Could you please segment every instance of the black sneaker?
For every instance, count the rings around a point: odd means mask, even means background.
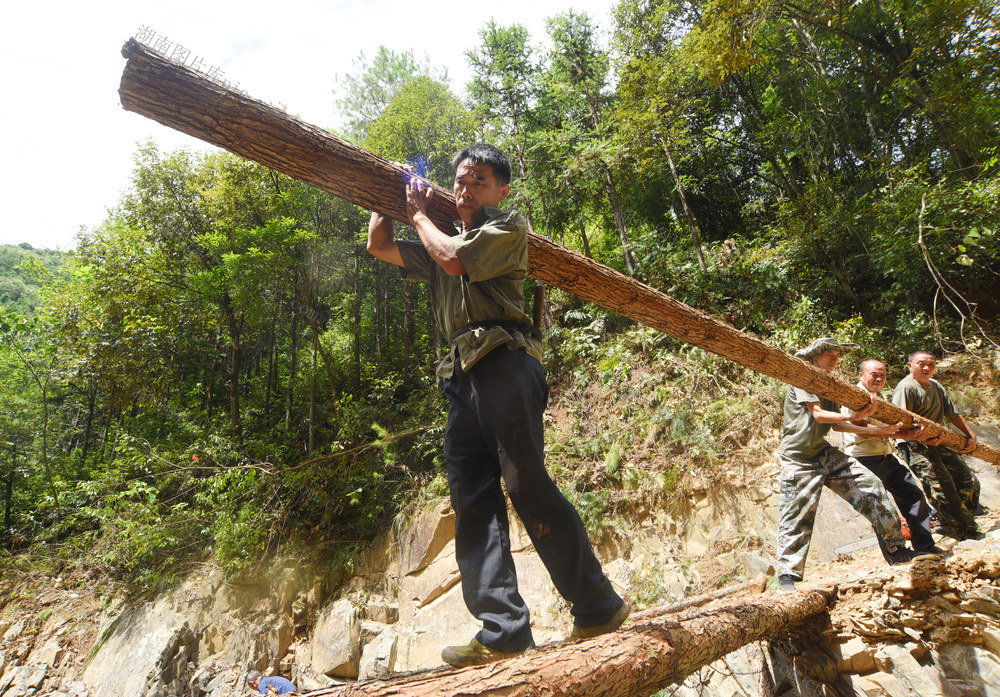
[[[932,534],[933,533],[942,534],[943,527],[937,512],[932,512],[929,516],[929,521]]]
[[[890,565],[896,565],[905,564],[911,562],[919,556],[922,556],[916,552],[908,548],[902,546],[894,550],[885,554],[886,559]]]
[[[777,588],[779,592],[790,592],[795,590],[796,579],[792,576],[787,574],[783,574],[778,577]]]

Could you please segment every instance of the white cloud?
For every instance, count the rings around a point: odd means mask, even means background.
[[[152,139],[165,151],[177,148],[207,149],[202,143],[121,108],[116,94],[124,64],[119,48],[144,25],[204,58],[205,67],[217,66],[244,91],[258,99],[284,106],[291,112],[321,127],[336,126],[333,91],[337,75],[349,72],[360,50],[372,56],[379,45],[429,56],[433,66],[447,67],[453,90],[460,93],[470,76],[464,53],[476,44],[479,31],[492,16],[501,25],[524,23],[537,43],[543,43],[545,18],[570,9],[588,12],[603,29],[609,27],[609,0],[552,1],[512,0],[503,3],[403,2],[396,0],[289,0],[285,2],[217,0],[117,0],[41,2],[9,3],[0,16],[0,93],[4,101],[0,113],[0,195],[4,212],[0,244],[29,243],[37,247],[71,248],[80,226],[99,226],[128,184],[136,145]]]

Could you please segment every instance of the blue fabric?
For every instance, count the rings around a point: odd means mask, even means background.
[[[261,678],[258,684],[258,691],[262,694],[269,694],[269,687],[273,687],[277,694],[281,695],[296,691],[297,689],[293,683],[287,679],[279,676],[271,676]]]

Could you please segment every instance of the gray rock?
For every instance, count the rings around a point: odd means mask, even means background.
[[[337,681],[324,674],[317,673],[308,666],[296,664],[291,673],[291,680],[296,685],[300,692],[306,692],[321,689],[335,685]]]
[[[311,640],[311,657],[309,663],[311,669],[317,673],[333,676],[349,678],[357,677],[361,651],[360,639],[361,631],[360,613],[356,607],[348,600],[339,600],[327,607],[318,620]]]
[[[399,609],[397,603],[385,597],[376,597],[369,599],[365,606],[365,619],[384,624],[394,624],[399,621]]]
[[[951,693],[963,695],[975,695],[979,697],[1000,697],[1000,659],[991,652],[971,644],[952,643],[942,646],[933,656],[942,678]]]
[[[14,641],[20,637],[24,633],[26,626],[26,620],[23,618],[18,620],[7,629],[3,636],[3,641],[9,643]]]
[[[399,536],[400,568],[403,575],[411,574],[423,568],[439,555],[446,545],[454,539],[455,515],[448,503],[442,503],[437,509],[418,515]]]
[[[388,678],[395,670],[398,640],[396,634],[391,630],[387,628],[365,647],[361,659],[359,669],[359,680],[365,680],[379,678]]]
[[[739,561],[752,579],[762,574],[766,576],[772,576],[775,572],[775,562],[769,555],[759,552],[743,552],[739,554]]]

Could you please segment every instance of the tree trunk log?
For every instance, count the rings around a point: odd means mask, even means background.
[[[124,108],[255,161],[407,225],[404,172],[400,166],[373,155],[337,137],[166,58],[130,38],[121,51],[127,60],[118,95]],[[530,273],[538,279],[766,375],[858,410],[868,403],[867,392],[682,303],[669,296],[531,232],[528,237]],[[964,447],[964,436],[885,402],[872,415],[885,423],[924,424],[932,434],[945,433],[942,444],[955,449]],[[452,193],[436,185],[428,210],[432,219],[446,231],[457,214]],[[972,455],[1000,466],[1000,451],[981,443]]]
[[[639,697],[653,694],[664,687],[682,680],[694,671],[747,644],[773,634],[824,610],[827,605],[827,595],[818,591],[801,591],[787,594],[771,593],[723,607],[700,611],[679,619],[654,619],[630,623],[617,632],[581,642],[544,647],[531,653],[486,665],[457,670],[436,671],[391,681],[375,681],[327,688],[309,693],[315,697],[397,696],[402,697],[503,695],[507,697],[539,697],[549,695],[591,697]]]

